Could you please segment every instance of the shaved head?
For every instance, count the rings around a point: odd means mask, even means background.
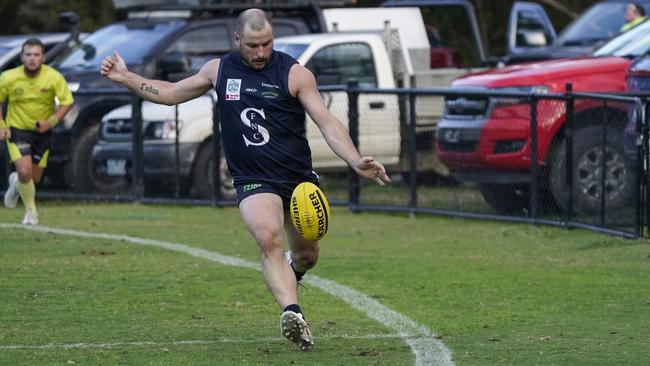
[[[239,50],[240,55],[245,64],[254,69],[259,70],[263,68],[271,60],[273,49],[273,31],[267,13],[259,9],[249,9],[239,14],[237,29],[234,35],[234,40]]]
[[[243,35],[244,31],[248,29],[257,32],[261,31],[268,26],[269,28],[271,25],[268,16],[266,12],[260,9],[252,8],[254,9],[249,9],[241,13],[238,18],[237,31],[240,35]]]

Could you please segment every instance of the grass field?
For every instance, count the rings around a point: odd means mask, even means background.
[[[619,239],[585,231],[423,216],[415,218],[379,213],[352,214],[342,207],[333,207],[331,231],[322,243],[321,260],[305,281],[310,290],[300,288],[301,300],[317,342],[312,352],[301,352],[279,335],[279,311],[266,289],[257,266],[258,253],[235,208],[225,208],[54,202],[40,203],[40,232],[21,228],[22,209],[0,209],[2,240],[0,255],[0,364],[7,365],[405,365],[442,363],[460,365],[650,365],[650,286],[650,247],[647,242]]]

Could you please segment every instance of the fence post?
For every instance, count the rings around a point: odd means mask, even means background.
[[[573,145],[574,123],[574,97],[572,91],[572,84],[568,82],[565,86],[566,90],[565,96],[566,106],[565,141],[565,184],[566,188],[565,215],[565,225],[572,221],[573,211],[573,181],[572,177],[573,171]]]
[[[410,176],[409,187],[410,194],[409,205],[412,210],[412,214],[417,206],[417,145],[416,122],[417,124],[416,115],[416,95],[411,91],[409,91],[409,116],[408,135],[409,139],[408,148]]]
[[[644,215],[644,208],[648,206],[645,199],[647,192],[647,180],[644,178],[645,174],[643,167],[644,156],[646,156],[648,143],[647,136],[644,125],[645,117],[645,105],[638,99],[635,104],[635,129],[637,138],[636,143],[636,162],[635,166],[636,180],[636,192],[637,202],[635,206],[636,222],[636,233],[639,238],[643,235]]]
[[[213,154],[214,158],[213,160],[212,179],[213,183],[212,192],[212,202],[213,206],[218,206],[218,202],[223,199],[223,195],[221,191],[221,181],[222,179],[220,167],[221,161],[221,152],[222,150],[221,145],[220,122],[220,114],[218,106],[218,101],[213,101],[213,113],[212,136]]]
[[[607,192],[606,185],[607,163],[606,159],[607,155],[607,130],[608,120],[607,113],[603,113],[603,124],[602,137],[601,144],[602,142],[601,151],[602,156],[601,167],[600,184],[601,188],[600,207],[600,225],[604,227],[606,220],[606,196]],[[607,111],[607,100],[603,100],[603,110]]]
[[[179,113],[178,111],[179,107],[177,103],[175,106],[175,123],[174,127],[175,131],[175,139],[174,143],[175,147],[175,157],[174,161],[175,167],[174,165],[175,171],[175,182],[174,180],[175,186],[174,195],[175,199],[180,197],[180,154],[179,147],[180,149],[179,142]]]
[[[144,195],[143,170],[143,134],[142,111],[142,98],[135,96],[133,100],[132,113],[132,148],[133,152],[132,167],[132,193],[136,202],[140,202]]]
[[[347,85],[348,103],[348,124],[349,134],[353,144],[358,150],[359,146],[359,124],[358,101],[359,93],[357,80],[350,80]],[[355,171],[350,166],[348,169],[348,185],[349,207],[352,212],[358,211],[357,205],[358,207],[360,200],[360,189],[359,178]]]
[[[639,162],[643,164],[642,168],[643,170],[642,176],[645,195],[646,200],[648,199],[648,172],[650,172],[650,159],[645,157],[650,153],[650,134],[648,126],[648,114],[650,114],[650,101],[647,99],[644,101],[645,105],[643,109],[645,112],[642,116],[641,124],[641,128],[643,132],[643,137],[642,141],[643,145]],[[646,230],[650,230],[650,206],[647,201],[644,201],[645,207]],[[647,231],[645,236],[648,236]]]
[[[531,179],[529,187],[530,191],[530,202],[529,200],[530,208],[528,214],[531,219],[537,219],[537,209],[539,200],[538,197],[538,142],[538,133],[537,129],[538,125],[538,114],[537,105],[539,98],[533,94],[530,99],[531,107],[531,123],[530,127],[531,131]]]

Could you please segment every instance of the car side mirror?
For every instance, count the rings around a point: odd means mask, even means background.
[[[96,55],[96,48],[92,45],[84,43],[80,45],[80,47],[84,52],[84,54],[83,59],[87,61],[94,59]]]
[[[521,29],[518,33],[516,39],[516,47],[534,48],[539,47],[544,47],[549,45],[546,34],[543,30],[531,29]]]
[[[45,59],[45,63],[51,63],[56,57],[79,44],[80,44],[79,35],[80,37],[80,18],[78,14],[74,12],[63,12],[58,14],[60,23],[69,29],[70,33],[66,40],[59,43],[46,52]]]
[[[518,1],[514,3],[510,13],[507,36],[507,49],[508,55],[525,55],[531,53],[537,53],[539,49],[551,46],[556,41],[557,36],[550,19],[543,8],[539,4],[528,2],[520,2]]]

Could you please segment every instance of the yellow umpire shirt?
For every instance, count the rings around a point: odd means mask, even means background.
[[[57,97],[60,105],[71,105],[74,101],[73,97],[64,78],[59,72],[47,65],[42,65],[39,73],[36,77],[30,78],[24,73],[24,65],[5,71],[0,76],[0,104],[8,99],[9,105],[6,120],[8,126],[24,130],[35,130],[37,121],[46,119],[54,113],[55,107],[55,97]]]

